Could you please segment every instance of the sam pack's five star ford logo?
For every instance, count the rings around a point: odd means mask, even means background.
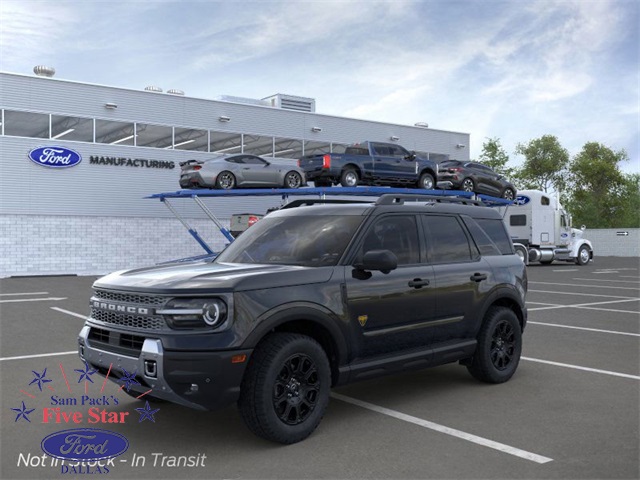
[[[73,426],[78,428],[60,430],[45,436],[40,445],[43,452],[54,460],[50,465],[62,467],[61,473],[109,473],[108,466],[94,463],[116,458],[126,452],[129,447],[129,443],[126,437],[120,433],[94,427],[126,423],[137,418],[137,423],[148,421],[155,423],[155,415],[159,412],[159,408],[152,409],[147,400],[144,407],[135,408],[130,412],[123,409],[118,395],[109,395],[104,391],[108,378],[113,373],[112,378],[117,377],[120,389],[129,392],[132,386],[141,384],[135,379],[138,372],[116,371],[111,364],[101,386],[95,383],[93,376],[98,372],[85,362],[82,368],[74,369],[78,382],[71,381],[62,364],[59,363],[58,382],[47,368],[32,371],[33,377],[20,392],[24,397],[17,406],[13,407],[14,423],[25,425],[42,424],[46,425]],[[57,464],[59,460],[80,462],[76,464]],[[141,399],[153,390],[151,389],[136,397]],[[91,462],[95,470],[89,471]]]

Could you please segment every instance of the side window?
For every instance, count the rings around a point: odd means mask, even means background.
[[[499,253],[505,255],[513,254],[513,245],[507,233],[502,220],[500,219],[485,219],[479,218],[474,220],[479,225],[489,238],[494,245],[499,249]]]
[[[398,264],[403,265],[419,263],[419,242],[416,221],[414,216],[388,216],[377,220],[368,230],[365,235],[363,243],[357,258],[361,258],[367,251],[374,250],[384,249],[392,251],[398,259]]]
[[[266,162],[260,158],[255,156],[245,156],[242,163],[256,165],[266,165]]]
[[[452,216],[423,215],[422,219],[429,233],[427,239],[427,246],[430,251],[430,257],[431,263],[450,263],[470,261],[472,259],[470,245],[466,233],[456,217]]]
[[[526,226],[526,215],[520,214],[516,215],[511,215],[510,218],[510,226]]]
[[[541,199],[541,205],[550,205],[550,199],[548,197],[544,196],[542,196]]]
[[[380,144],[372,143],[371,146],[374,155],[384,156],[388,156],[392,154],[391,153],[388,146],[384,144]]]

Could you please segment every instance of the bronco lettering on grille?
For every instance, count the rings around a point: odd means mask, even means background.
[[[97,301],[93,301],[93,307],[95,308],[107,310],[115,312],[134,314],[145,315],[153,315],[155,310],[145,307],[138,307],[123,305],[109,303],[105,302]]]

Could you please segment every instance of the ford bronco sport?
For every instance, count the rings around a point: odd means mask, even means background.
[[[244,421],[255,434],[273,441],[288,444],[303,440],[315,430],[325,413],[331,387],[394,372],[459,362],[478,380],[491,383],[507,382],[518,367],[526,318],[525,297],[527,289],[526,267],[514,251],[499,212],[474,201],[390,195],[384,195],[374,203],[330,204],[285,208],[264,217],[213,260],[182,262],[113,273],[95,281],[89,316],[79,335],[79,357],[113,381],[125,381],[129,394],[136,396],[152,390],[145,398],[154,397],[198,409],[216,409],[237,402]]]

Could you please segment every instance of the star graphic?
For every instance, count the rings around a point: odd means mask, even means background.
[[[154,423],[155,423],[155,419],[154,419],[153,415],[159,411],[159,408],[153,410],[152,411],[148,401],[146,401],[145,408],[136,408],[136,409],[140,414],[140,416],[139,423],[147,419],[148,419]]]
[[[29,384],[30,385],[37,383],[37,385],[40,391],[42,391],[42,385],[45,383],[52,382],[52,380],[44,378],[46,377],[47,368],[45,368],[43,372],[40,375],[37,371],[32,371],[35,377]]]
[[[23,418],[30,423],[31,423],[28,417],[28,415],[32,413],[35,409],[29,409],[28,411],[23,400],[22,403],[22,407],[20,408],[12,408],[13,411],[18,412],[18,414],[16,417],[15,422],[16,422],[21,418]]]
[[[85,362],[85,368],[83,369],[74,369],[74,371],[80,374],[79,376],[78,383],[79,383],[84,380],[88,380],[89,382],[93,383],[93,381],[90,376],[98,372],[97,371],[90,368],[87,362]]]
[[[141,385],[135,378],[137,371],[137,370],[132,373],[127,372],[124,368],[122,368],[123,374],[123,375],[120,380],[122,381],[127,391],[128,392],[129,392],[132,385]]]

